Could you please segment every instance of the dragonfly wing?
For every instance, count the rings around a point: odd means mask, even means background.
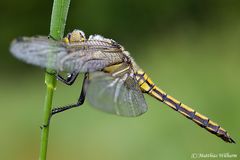
[[[55,41],[43,36],[37,37],[22,37],[17,39],[12,42],[10,49],[13,55],[18,58],[28,63],[46,68],[51,68],[58,71],[77,72],[90,72],[100,70],[109,65],[119,63],[123,61],[123,55],[118,48],[118,50],[113,47],[115,46],[102,46],[98,43],[84,42],[80,43],[76,42],[75,45]]]
[[[66,49],[61,43],[57,43],[56,41],[51,40],[46,37],[42,36],[38,36],[40,37],[21,37],[14,40],[11,45],[10,50],[15,57],[28,63],[36,65],[43,67],[48,67],[57,70],[58,66],[57,61],[57,57],[60,57],[66,54]],[[51,55],[52,57],[49,56]]]
[[[94,73],[90,73],[90,83],[87,92],[87,97],[89,101],[92,106],[105,112],[106,112],[123,116],[129,117],[133,117],[138,116],[146,112],[147,110],[147,105],[145,101],[144,97],[134,77],[129,75],[128,73],[125,74],[121,77],[114,77],[110,74],[102,72],[92,72]]]

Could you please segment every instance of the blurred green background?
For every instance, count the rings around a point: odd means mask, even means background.
[[[66,28],[66,33],[76,28],[83,30],[87,35],[97,33],[112,38],[124,46],[141,66],[163,90],[202,113],[208,116],[226,129],[238,144],[227,144],[220,139],[204,130],[163,104],[146,95],[146,100],[149,106],[149,112],[137,118],[125,118],[107,114],[96,110],[90,107],[88,101],[80,108],[65,112],[53,118],[50,129],[48,159],[121,160],[129,160],[190,159],[193,153],[214,154],[225,153],[234,154],[239,157],[230,159],[240,159],[240,137],[239,133],[240,111],[239,105],[240,85],[240,20],[240,1],[234,0],[230,1],[220,0],[216,1],[170,0],[150,0],[146,1],[128,0],[115,1],[107,0],[98,1],[94,0],[72,0],[69,12]],[[1,34],[0,49],[0,69],[1,73],[0,84],[0,159],[9,160],[16,160],[37,159],[39,150],[40,132],[40,126],[42,121],[45,90],[44,81],[44,70],[21,62],[13,58],[9,52],[9,45],[12,39],[19,36],[48,35],[52,5],[52,1],[25,0],[19,1],[10,0],[0,2],[0,30]],[[71,103],[77,100],[81,87],[82,76],[80,76],[77,83],[70,88],[58,82],[54,98],[54,106],[59,106]]]

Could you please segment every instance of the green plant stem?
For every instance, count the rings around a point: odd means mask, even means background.
[[[54,75],[55,71],[50,69],[47,69],[47,73],[45,75],[46,93],[44,107],[44,111],[43,124],[41,132],[40,152],[39,156],[39,160],[46,160],[47,153],[48,139],[50,122],[52,105],[53,94],[56,87],[56,76]],[[54,0],[53,5],[51,20],[50,31],[50,37],[54,38],[56,40],[60,40],[63,36],[65,27],[70,0]],[[51,74],[48,73],[53,73]]]

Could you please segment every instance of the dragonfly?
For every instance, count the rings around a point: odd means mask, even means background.
[[[78,101],[74,104],[53,108],[51,113],[53,115],[82,105],[87,97],[91,105],[99,110],[117,115],[128,117],[133,117],[140,116],[148,110],[148,107],[144,98],[144,94],[147,94],[162,102],[171,108],[192,121],[209,132],[217,136],[226,142],[235,143],[226,130],[216,123],[193,109],[174,98],[155,85],[148,75],[140,68],[124,47],[112,39],[106,38],[100,35],[90,35],[87,39],[83,31],[75,29],[60,41],[57,41],[48,36],[23,37],[17,38],[12,41],[10,48],[11,53],[17,58],[27,63],[39,66],[43,68],[49,68],[55,70],[57,79],[67,85],[72,85],[75,81],[80,72],[84,74],[82,89]],[[61,76],[61,72],[69,73],[67,77]]]

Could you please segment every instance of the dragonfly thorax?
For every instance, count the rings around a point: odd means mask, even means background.
[[[119,46],[117,47],[122,48],[122,50],[124,50],[123,46],[122,46],[114,40],[109,38],[106,38],[100,35],[96,34],[92,35],[90,35],[88,39],[89,41],[93,40],[94,41],[99,41],[108,43],[114,46]]]

